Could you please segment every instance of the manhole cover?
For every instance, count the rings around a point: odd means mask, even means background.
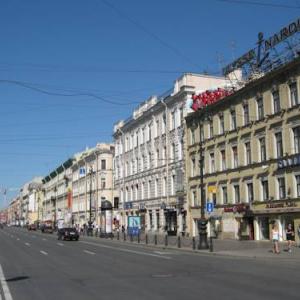
[[[157,278],[170,278],[174,276],[171,274],[154,274],[150,277]]]

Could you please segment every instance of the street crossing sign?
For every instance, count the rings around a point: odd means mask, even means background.
[[[212,202],[207,202],[206,205],[206,209],[208,213],[212,213],[214,208],[214,206]]]

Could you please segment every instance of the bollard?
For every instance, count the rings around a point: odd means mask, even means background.
[[[123,236],[123,241],[126,241],[126,233],[124,231]]]
[[[139,232],[137,237],[138,243],[140,243],[140,234]]]
[[[192,239],[192,244],[193,250],[196,250],[196,241],[194,236]]]
[[[181,248],[181,239],[179,235],[177,239],[177,244],[178,248]]]
[[[145,243],[148,244],[148,234],[146,234],[145,237]]]
[[[212,236],[210,237],[209,250],[211,252],[213,252],[213,237]]]
[[[117,240],[119,240],[120,236],[119,237],[119,232],[117,232]]]
[[[165,245],[167,248],[168,244],[168,237],[169,236],[165,235]]]

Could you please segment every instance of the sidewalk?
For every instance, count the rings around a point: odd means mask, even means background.
[[[99,237],[95,237],[81,236],[87,239],[93,238],[94,239],[98,239],[117,244],[129,244],[137,246],[140,245],[144,247],[163,249],[171,249],[181,251],[185,251],[197,253],[201,253],[211,255],[216,255],[237,257],[254,258],[276,258],[300,261],[300,248],[295,246],[292,247],[292,253],[287,252],[287,243],[283,242],[279,243],[280,254],[274,254],[272,251],[272,243],[269,241],[249,241],[227,240],[223,240],[213,239],[213,252],[209,252],[209,250],[197,250],[192,248],[192,242],[190,243],[182,242],[180,249],[175,242],[170,243],[166,246],[162,243],[155,244],[152,242],[146,244],[144,240],[141,240],[139,244],[136,240],[132,241],[128,238],[124,241],[121,237],[118,241],[115,236],[114,239],[100,239]],[[196,241],[196,245],[199,243]]]

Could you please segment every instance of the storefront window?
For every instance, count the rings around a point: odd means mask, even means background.
[[[300,175],[297,175],[296,178],[296,185],[297,197],[300,197]]]

